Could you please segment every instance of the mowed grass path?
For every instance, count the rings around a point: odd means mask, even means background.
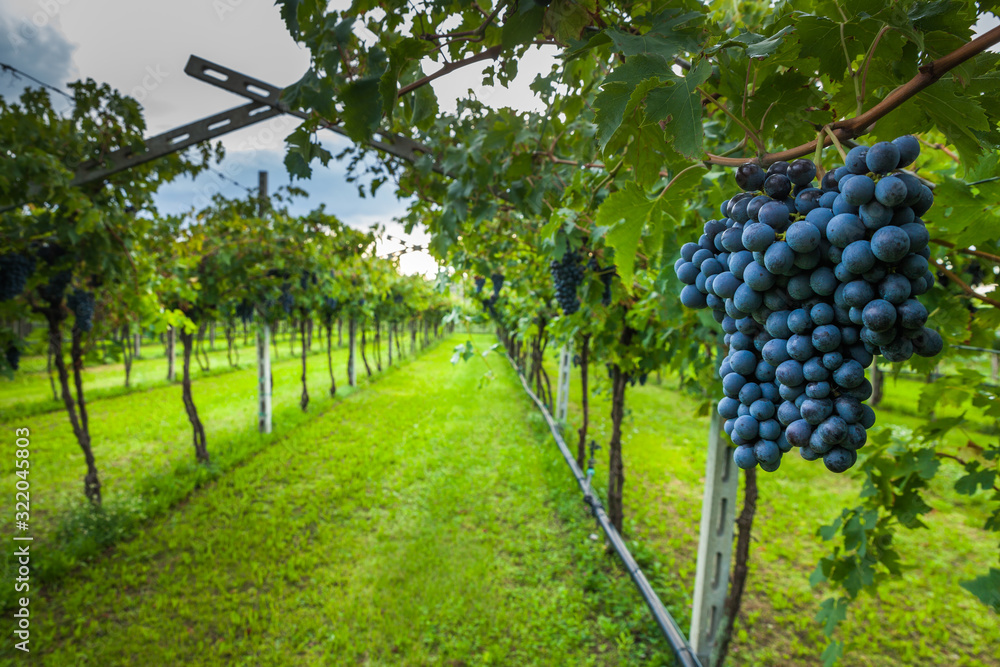
[[[560,470],[568,494],[573,481],[560,469],[551,439],[533,428],[532,409],[508,367],[492,362],[500,377],[480,387],[484,369],[481,362],[450,366],[448,341],[310,420],[239,467],[198,491],[163,519],[151,521],[141,535],[33,601],[35,660],[44,665],[557,665],[619,664],[619,653],[604,637],[586,597],[586,575],[574,560],[582,543],[602,550],[586,536],[593,528],[586,519],[562,523],[551,501],[553,472]],[[200,381],[195,395],[208,397],[213,392]]]
[[[185,412],[179,382],[87,403],[93,449],[105,501],[115,502],[120,496],[136,493],[136,484],[154,475],[169,475],[177,465],[193,465],[194,455],[190,423]],[[55,528],[52,517],[82,498],[85,463],[65,410],[12,420],[0,422],[0,432],[13,434],[13,428],[28,427],[31,433],[30,479],[32,496],[32,534],[44,537]],[[233,451],[257,447],[257,369],[246,368],[220,375],[202,378],[193,383],[192,393],[206,432],[208,451],[213,458],[225,458]],[[290,356],[286,345],[283,356],[273,366],[273,426],[278,433],[306,419],[298,404],[301,391],[301,360]],[[331,405],[326,354],[316,352],[309,357],[307,382],[311,398],[309,411],[313,414]],[[350,393],[346,373],[347,347],[332,352],[338,395]],[[0,465],[0,481],[12,489],[16,480],[15,458],[11,456]],[[12,517],[14,495],[0,494],[0,512]],[[358,371],[359,384],[368,381],[363,366]],[[164,371],[164,359],[148,361]]]

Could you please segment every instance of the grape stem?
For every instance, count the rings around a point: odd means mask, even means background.
[[[964,248],[958,247],[953,243],[940,239],[931,238],[930,242],[955,250],[958,252],[978,257],[1000,264],[1000,256],[969,248]]]
[[[891,92],[880,102],[865,112],[853,118],[833,123],[831,128],[838,138],[842,141],[864,135],[872,125],[921,91],[934,83],[949,71],[992,46],[1000,42],[1000,25],[965,44],[954,51],[932,62],[920,67],[917,75]],[[757,161],[763,166],[782,160],[788,161],[810,154],[816,149],[817,140],[813,140],[800,146],[776,153],[768,154],[758,157]],[[724,158],[710,153],[704,163],[709,164],[736,167],[745,163],[748,159],[738,158]]]
[[[952,271],[945,267],[941,260],[936,260],[936,268],[963,290],[969,297],[974,298],[1000,309],[1000,302],[979,293],[973,289]]]
[[[700,86],[696,86],[696,90],[708,101],[712,102],[726,115],[742,128],[756,146],[760,155],[766,155],[766,148],[756,132],[729,110],[713,96],[704,91]]]

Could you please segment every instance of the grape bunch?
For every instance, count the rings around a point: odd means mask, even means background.
[[[685,243],[674,268],[684,285],[680,301],[689,308],[710,308],[723,329],[728,352],[720,366],[724,396],[717,405],[726,431],[736,446],[733,458],[739,467],[777,471],[783,454],[798,446],[805,460],[822,459],[829,470],[840,473],[853,466],[875,420],[875,412],[865,403],[873,391],[864,371],[879,354],[889,361],[903,361],[915,353],[933,357],[944,347],[940,334],[926,327],[928,310],[916,299],[934,284],[929,267],[928,231],[920,218],[934,201],[931,191],[912,175],[894,172],[914,162],[920,150],[916,138],[910,136],[851,150],[844,166],[826,174],[817,188],[812,184],[818,170],[810,160],[773,163],[766,172],[753,162],[739,167],[735,177],[742,191],[721,205],[722,220],[707,220],[698,243]]]
[[[248,324],[253,319],[254,311],[254,305],[247,299],[243,299],[236,303],[234,310],[235,314],[244,324]]]
[[[279,304],[283,309],[287,315],[291,315],[294,304],[294,300],[291,291],[291,287],[289,283],[286,282],[281,285],[281,294],[279,298]]]
[[[10,344],[5,351],[5,358],[11,369],[15,371],[19,369],[19,364],[21,353],[20,349],[15,344]]]
[[[51,277],[47,283],[39,288],[38,292],[42,299],[52,304],[59,304],[62,300],[66,289],[69,285],[72,279],[72,271],[64,270],[58,272]]]
[[[93,326],[93,318],[95,307],[95,299],[93,293],[76,288],[70,294],[66,300],[67,307],[73,312],[75,317],[74,330],[85,333],[90,331]]]
[[[584,277],[584,270],[580,262],[580,257],[576,251],[567,251],[560,260],[553,260],[550,264],[550,270],[554,281],[557,301],[565,315],[571,315],[579,311],[580,303],[577,294],[577,289]]]
[[[476,276],[474,279],[475,288],[475,292],[477,295],[481,293],[484,287],[486,279],[481,276]]]
[[[23,291],[28,280],[34,272],[35,266],[35,259],[16,253],[0,255],[0,301],[7,301],[20,295]]]
[[[300,277],[300,286],[303,291],[308,290],[310,284],[314,286],[318,284],[318,276],[313,272],[302,270]]]
[[[499,293],[504,283],[504,275],[500,273],[493,273],[490,277],[492,283],[493,289],[493,294],[494,300],[499,297]]]

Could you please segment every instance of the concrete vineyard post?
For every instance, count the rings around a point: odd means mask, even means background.
[[[271,433],[272,427],[272,413],[270,348],[270,326],[265,322],[261,322],[258,328],[257,337],[258,397],[258,431],[264,434]]]
[[[176,377],[175,370],[175,341],[176,335],[174,326],[170,326],[167,333],[165,346],[166,348],[166,354],[168,361],[168,367],[167,378],[169,382],[174,382]]]
[[[727,595],[734,534],[735,507],[738,488],[739,470],[733,461],[733,449],[726,440],[722,425],[722,419],[716,410],[712,410],[708,441],[708,450],[699,544],[693,604],[690,643],[703,665],[710,666],[716,642],[717,630],[723,623],[724,603]]]
[[[562,347],[559,359],[559,372],[557,386],[556,413],[554,418],[561,423],[565,423],[568,412],[568,407],[573,348],[572,344],[568,343]]]
[[[355,318],[350,318],[348,324],[348,344],[349,348],[348,363],[348,380],[349,386],[357,386],[356,377],[356,334],[357,324]]]

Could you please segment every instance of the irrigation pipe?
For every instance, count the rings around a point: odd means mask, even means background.
[[[594,515],[639,591],[649,609],[675,654],[679,663],[685,667],[701,667],[701,663],[670,613],[664,606],[629,551],[622,538],[611,522],[600,500],[591,492],[589,481],[580,469],[564,440],[555,421],[543,403],[531,390],[524,376],[517,367],[513,359],[507,354],[507,358],[520,380],[528,396],[532,399],[546,421],[554,439],[577,482],[584,494],[584,500],[591,508]]]

